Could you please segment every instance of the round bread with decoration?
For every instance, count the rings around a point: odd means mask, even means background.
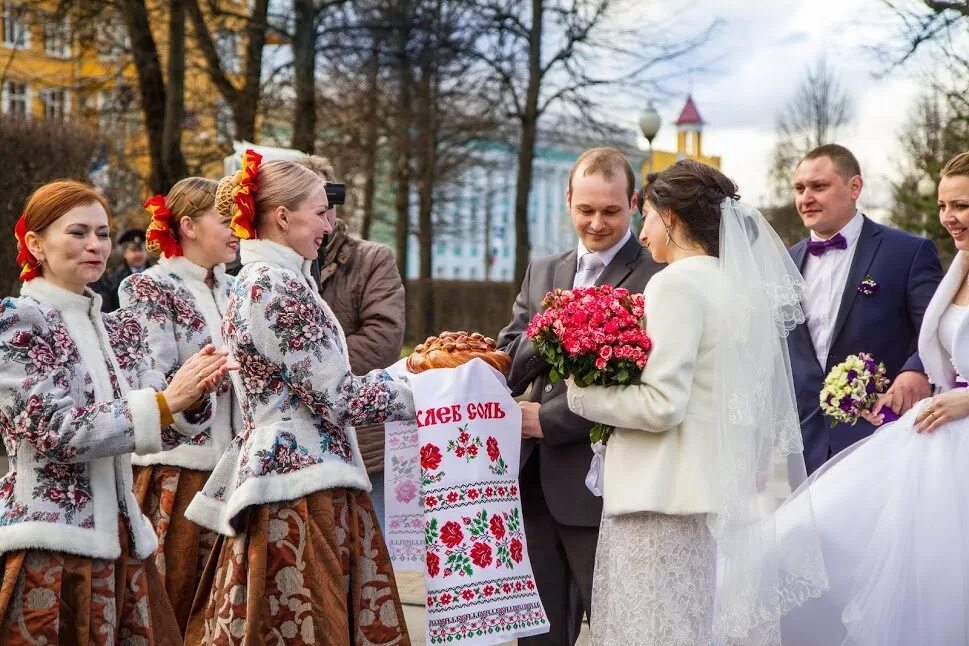
[[[406,361],[407,370],[414,374],[437,368],[453,368],[464,364],[475,358],[480,358],[505,375],[511,367],[511,357],[506,353],[496,349],[496,344],[494,340],[479,333],[460,332],[443,332],[438,336],[430,336],[421,344],[417,345]]]

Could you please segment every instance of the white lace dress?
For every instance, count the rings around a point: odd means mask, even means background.
[[[713,605],[715,586],[715,542],[707,527],[707,515],[671,515],[649,512],[603,517],[596,557],[592,605],[592,643],[598,646],[705,646],[712,643]]]

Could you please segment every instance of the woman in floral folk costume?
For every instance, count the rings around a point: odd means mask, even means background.
[[[211,592],[197,596],[185,640],[190,643],[221,644],[253,643],[318,644],[409,644],[409,640],[389,556],[367,491],[371,488],[352,427],[414,418],[412,392],[380,370],[358,378],[350,373],[345,336],[327,304],[321,298],[309,271],[322,240],[335,226],[322,179],[293,161],[272,161],[262,165],[258,154],[247,150],[242,170],[233,177],[231,186],[220,186],[216,207],[231,206],[233,229],[241,239],[241,267],[222,330],[232,356],[241,364],[235,386],[241,400],[244,427],[219,462],[206,485],[188,508],[187,517],[222,534],[203,575],[202,588]]]
[[[10,461],[10,470],[0,481],[0,644],[163,644],[180,643],[174,614],[151,558],[158,543],[149,521],[140,512],[132,491],[130,454],[148,455],[177,446],[204,427],[212,404],[205,392],[217,389],[229,366],[225,354],[208,345],[185,362],[169,381],[148,366],[143,328],[129,314],[101,315],[100,297],[86,287],[101,277],[111,246],[106,202],[94,189],[75,181],[57,181],[39,188],[29,200],[16,229],[22,284],[21,297],[0,302],[0,430]],[[196,411],[194,425],[182,414],[189,409]],[[177,433],[163,432],[177,420]]]
[[[215,213],[216,181],[192,176],[177,182],[167,196],[156,195],[145,203],[152,217],[146,236],[149,251],[161,255],[161,261],[144,272],[125,279],[119,291],[120,305],[134,314],[146,330],[150,355],[156,369],[168,376],[209,343],[220,349],[224,346],[220,329],[234,279],[225,273],[225,263],[234,259],[238,242],[229,225],[229,216]],[[230,382],[225,379],[216,394],[216,406],[210,423],[175,450],[134,457],[136,498],[155,528],[160,546],[154,559],[176,614],[181,631],[185,629],[201,573],[217,535],[184,518],[185,509],[200,490],[242,421]]]

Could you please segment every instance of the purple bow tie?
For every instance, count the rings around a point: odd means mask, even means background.
[[[836,249],[845,250],[847,247],[847,241],[843,235],[839,233],[827,240],[821,241],[808,240],[807,245],[807,251],[818,258],[831,249]]]

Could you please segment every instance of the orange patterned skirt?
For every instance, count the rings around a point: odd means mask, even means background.
[[[120,526],[121,554],[117,560],[95,559],[58,552],[35,549],[21,550],[0,555],[0,570],[3,578],[0,584],[0,644],[9,645],[35,644],[93,646],[112,644],[177,645],[182,643],[172,609],[152,559],[143,561],[131,554],[130,537],[126,524]]]
[[[184,512],[196,494],[201,490],[209,476],[208,472],[163,465],[153,465],[135,468],[134,493],[143,513],[149,518],[158,536],[159,546],[153,558],[175,613],[181,635],[184,633],[201,575],[218,535],[185,518]]]
[[[213,557],[206,566],[202,585],[210,591],[207,599],[197,598],[186,634],[186,643],[211,645],[264,644],[347,646],[353,644],[381,646],[410,644],[391,562],[368,493],[351,489],[338,488],[321,491],[293,501],[266,504],[250,508],[237,537],[219,537]]]

